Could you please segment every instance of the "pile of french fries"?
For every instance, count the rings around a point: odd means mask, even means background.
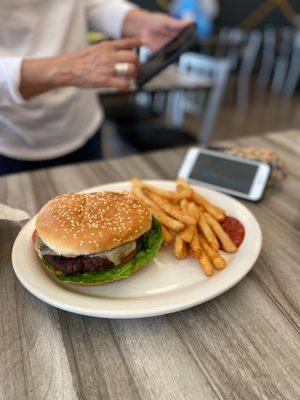
[[[131,181],[133,186],[132,193],[135,196],[146,205],[154,217],[159,220],[163,228],[163,238],[165,246],[173,244],[173,250],[177,259],[184,259],[191,253],[198,261],[207,276],[212,276],[215,269],[220,270],[225,268],[227,263],[220,253],[220,246],[226,252],[231,253],[236,252],[237,248],[228,235],[223,229],[220,222],[225,219],[226,215],[224,210],[213,205],[201,195],[195,192],[191,186],[183,179],[177,179],[176,191],[169,191],[157,188],[141,181],[134,177]]]

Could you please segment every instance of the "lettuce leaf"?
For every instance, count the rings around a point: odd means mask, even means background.
[[[113,268],[105,269],[98,271],[81,273],[77,273],[73,275],[67,275],[53,268],[52,264],[48,261],[42,258],[43,265],[60,281],[73,284],[84,285],[99,285],[123,279],[128,277],[145,266],[153,259],[154,259],[162,244],[162,229],[160,223],[154,218],[152,218],[152,225],[150,230],[143,235],[138,245],[138,248],[135,257],[124,264]]]

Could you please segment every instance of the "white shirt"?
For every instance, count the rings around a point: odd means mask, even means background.
[[[75,51],[87,45],[87,32],[89,27],[102,32],[113,38],[120,37],[125,16],[133,6],[125,1],[118,0],[0,0],[0,153],[13,158],[27,160],[38,160],[55,158],[71,152],[82,146],[95,132],[102,120],[103,113],[94,90],[86,90],[70,87],[53,90],[26,101],[22,97],[19,91],[21,62],[23,58],[36,57],[47,57]]]

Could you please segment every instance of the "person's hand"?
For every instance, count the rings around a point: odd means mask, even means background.
[[[122,40],[104,41],[92,46],[90,46],[70,55],[62,56],[62,68],[66,68],[71,74],[71,85],[83,88],[97,88],[114,87],[123,90],[127,90],[129,86],[129,81],[137,75],[139,61],[137,53],[133,50],[142,44],[141,40],[137,39],[120,39]],[[119,74],[117,67],[121,64],[125,68],[124,72]]]
[[[162,47],[182,30],[190,24],[191,24],[191,20],[177,20],[164,13],[151,13],[137,8],[137,9],[130,10],[125,20],[123,30],[124,36],[130,37],[132,36],[139,37],[145,45],[149,46],[151,50],[155,51]]]
[[[20,91],[24,98],[29,98],[45,92],[52,89],[61,87],[72,86],[83,88],[100,88],[113,87],[125,91],[129,89],[129,81],[136,76],[139,63],[137,53],[133,50],[142,45],[141,39],[120,39],[122,40],[104,41],[98,44],[84,48],[76,52],[54,57],[35,59],[25,59],[22,64]]]
[[[148,18],[142,30],[141,34],[141,38],[144,43],[149,46],[151,50],[156,50],[162,47],[169,41],[174,37],[183,29],[191,23],[191,21],[183,20],[178,20],[171,17],[165,14],[161,13],[152,13]]]

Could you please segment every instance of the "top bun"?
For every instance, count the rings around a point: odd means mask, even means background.
[[[137,199],[125,193],[113,192],[97,192],[99,193],[79,194],[67,194],[58,196],[51,200],[42,208],[37,217],[36,224],[36,229],[39,236],[46,245],[58,254],[69,257],[103,252],[109,250],[140,237],[151,228],[151,215],[147,208]]]

